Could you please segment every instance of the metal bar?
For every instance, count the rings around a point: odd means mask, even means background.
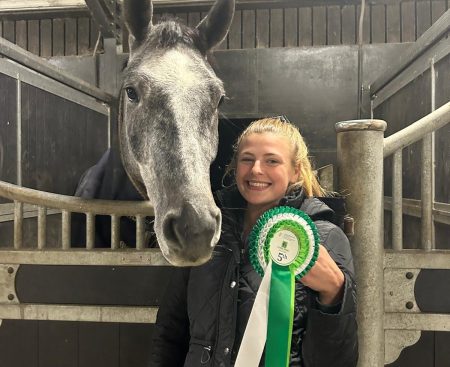
[[[384,139],[384,157],[390,156],[392,154],[397,150],[405,147],[421,139],[427,134],[444,126],[450,122],[450,101],[436,110],[396,133]]]
[[[380,78],[371,84],[371,93],[375,94],[399,74],[409,65],[430,47],[446,34],[450,29],[450,10],[447,10],[407,51],[397,59],[397,62],[393,64],[390,68],[383,73]]]
[[[44,206],[39,206],[38,209],[38,249],[43,249],[45,248],[46,240],[47,218],[47,208],[43,207]]]
[[[94,214],[90,213],[86,213],[86,248],[91,251],[94,247],[95,237],[95,218]]]
[[[411,330],[434,331],[450,331],[450,314],[403,313],[386,313],[384,316],[385,329],[396,330]]]
[[[41,58],[2,38],[0,38],[0,54],[1,54],[31,69],[49,77],[82,92],[96,98],[109,104],[115,100],[115,97],[87,83],[81,79],[72,76],[63,72],[48,62]]]
[[[119,249],[115,251],[100,249],[93,251],[78,249],[75,251],[71,250],[49,249],[41,251],[35,249],[31,250],[17,250],[0,248],[0,255],[1,263],[8,264],[28,264],[51,265],[93,265],[116,266],[171,266],[163,256],[159,249],[145,249],[141,251],[137,251],[128,249],[124,250]]]
[[[70,249],[71,245],[71,212],[63,209],[62,214],[62,250],[66,250]]]
[[[383,295],[383,229],[382,193],[383,161],[383,135],[386,128],[386,122],[381,120],[358,120],[336,123],[339,188],[340,192],[350,194],[347,198],[348,212],[355,218],[355,234],[351,239],[352,251],[355,263],[356,281],[358,285],[358,293],[357,297],[358,309],[357,313],[359,342],[359,366],[368,367],[382,367],[384,362]]]
[[[14,204],[15,204],[14,217],[14,247],[15,249],[19,249],[22,247],[23,243],[23,203],[19,202],[20,201],[15,201]]]
[[[433,216],[434,222],[439,223],[450,225],[450,204],[446,203],[434,202],[433,205]],[[403,199],[402,202],[403,214],[419,218],[421,218],[421,201],[413,199]],[[392,201],[390,197],[384,197],[384,210],[392,210]]]
[[[403,217],[402,204],[402,196],[403,198],[402,189],[402,150],[400,149],[394,153],[393,158],[392,186],[392,246],[394,250],[401,250],[403,247],[403,239],[402,234],[403,228],[402,215]]]
[[[144,239],[145,231],[145,217],[140,215],[136,216],[136,249],[141,250],[145,248],[145,243]]]
[[[104,200],[84,199],[77,197],[55,194],[36,190],[17,186],[6,182],[0,181],[0,196],[8,199],[15,200],[32,204],[45,206],[48,208],[59,208],[67,211],[81,213],[90,212],[97,215],[109,215],[113,214],[121,216],[132,216],[137,215],[154,216],[154,212],[152,207],[148,201],[136,202],[138,201],[120,201]]]
[[[408,250],[406,249],[400,252],[391,250],[385,250],[384,261],[384,265],[385,269],[391,268],[402,269],[418,268],[419,269],[446,269],[450,270],[450,250],[436,250],[432,251],[416,250]]]
[[[115,250],[119,248],[120,240],[120,217],[116,215],[111,215],[111,248]]]
[[[14,61],[3,58],[0,61],[0,73],[4,74],[16,79],[20,78],[22,82],[29,84],[73,102],[105,115],[108,115],[108,105],[95,99],[95,98],[73,88],[63,84],[58,81],[36,72]]]
[[[72,321],[95,322],[139,323],[153,323],[156,321],[157,307],[105,306],[62,305],[30,304],[18,304],[14,305],[0,305],[0,319],[35,320]]]

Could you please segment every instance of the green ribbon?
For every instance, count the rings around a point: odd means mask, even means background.
[[[270,285],[269,308],[265,361],[265,367],[288,367],[290,359],[290,351],[293,322],[294,308],[295,278],[294,274],[288,267],[279,265],[272,261],[272,275]]]

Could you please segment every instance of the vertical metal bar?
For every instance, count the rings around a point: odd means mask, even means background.
[[[143,216],[136,216],[136,249],[140,250],[144,249],[144,234],[145,222],[144,224],[145,217]]]
[[[14,247],[15,249],[19,249],[22,247],[23,243],[23,203],[16,201],[14,201]]]
[[[116,215],[111,215],[111,248],[113,249],[117,249],[119,248],[120,236],[120,217]]]
[[[394,250],[399,250],[403,249],[403,242],[402,233],[403,227],[402,218],[403,214],[402,209],[403,196],[402,191],[402,149],[395,151],[393,157],[392,180],[392,246]]]
[[[89,251],[90,250],[94,248],[95,236],[95,215],[91,213],[86,213],[86,247]]]
[[[68,210],[63,210],[62,213],[62,249],[66,250],[71,248],[71,212],[67,211]]]
[[[38,208],[38,249],[44,249],[46,242],[46,237],[47,217],[47,208],[40,206]]]
[[[421,200],[422,204],[421,209],[421,242],[423,250],[431,250],[435,248],[434,239],[433,205],[434,197],[434,173],[435,157],[434,153],[435,149],[434,138],[434,132],[425,136],[422,141],[422,152],[421,161],[422,165],[421,186]],[[431,61],[431,108],[433,112],[435,109],[435,77],[434,58]]]
[[[339,178],[339,191],[349,193],[347,199],[348,211],[355,219],[355,233],[351,240],[352,251],[354,259],[358,292],[357,298],[358,308],[357,314],[359,342],[359,367],[384,367],[384,351],[383,298],[383,259],[384,255],[383,240],[383,181],[383,137],[387,122],[380,120],[360,120],[336,123],[337,139],[337,154]]]
[[[21,103],[21,85],[20,74],[17,74],[16,91],[16,116],[17,136],[16,159],[16,165],[17,185],[22,187],[22,136]]]

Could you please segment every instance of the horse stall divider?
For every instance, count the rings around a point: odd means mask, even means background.
[[[359,367],[378,367],[395,362],[403,349],[417,342],[421,336],[421,330],[436,331],[450,331],[450,314],[422,311],[415,295],[416,281],[423,270],[450,271],[450,250],[434,250],[433,226],[435,222],[450,225],[450,204],[435,202],[434,192],[435,188],[434,175],[435,160],[434,155],[434,132],[450,123],[450,101],[435,110],[436,86],[435,63],[449,57],[450,45],[448,36],[450,9],[409,48],[396,64],[371,85],[372,108],[382,107],[391,97],[416,81],[421,74],[431,69],[431,106],[428,114],[405,128],[383,139],[383,120],[365,120],[347,121],[336,124],[338,152],[339,189],[347,192],[348,211],[355,218],[355,235],[351,240],[358,283],[358,314],[360,353]],[[412,144],[422,139],[421,179],[421,201],[413,199],[403,199],[402,180],[403,167],[402,152]],[[383,250],[383,196],[382,191],[383,159],[392,155],[392,199],[384,197],[384,210],[392,209],[392,250]],[[405,250],[403,244],[403,215],[413,215],[422,219],[421,250]],[[375,118],[384,118],[378,109],[375,114]]]

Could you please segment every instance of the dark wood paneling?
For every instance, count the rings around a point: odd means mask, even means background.
[[[433,23],[445,12],[447,8],[446,3],[446,1],[432,1],[431,6],[431,13],[432,23]]]
[[[25,20],[21,20],[16,22],[16,27],[15,32],[16,30],[15,40],[16,44],[26,50],[28,45],[27,36],[27,23]]]
[[[191,27],[196,27],[200,21],[201,19],[201,17],[200,12],[190,12],[188,15],[188,25]]]
[[[283,23],[284,25],[283,9],[270,9],[270,47],[284,47],[284,28]]]
[[[49,322],[41,321],[39,324],[38,334],[39,348],[38,356],[39,366],[54,367],[59,367],[63,366],[68,367],[78,367],[78,343],[79,339],[78,332],[78,324],[71,322],[57,321]]]
[[[363,35],[362,39],[364,44],[367,44],[371,42],[371,9],[370,5],[366,3],[364,14],[363,23]],[[361,6],[357,6],[357,20],[356,24],[357,30],[357,35],[359,31],[359,22],[361,10]],[[358,35],[357,37],[357,43],[358,41]]]
[[[313,41],[313,45],[326,45],[327,41],[326,24],[327,24],[326,17],[327,16],[326,11],[326,7],[313,7],[312,9]]]
[[[256,14],[255,10],[244,10],[242,13],[242,38],[243,48],[256,48],[256,43],[255,41],[256,37]]]
[[[90,29],[89,18],[78,18],[77,21],[77,40],[78,44],[77,53],[79,55],[89,54],[89,35]]]
[[[0,366],[11,367],[39,367],[38,321],[2,320],[0,327]]]
[[[104,323],[100,324],[96,323],[80,323],[78,330],[79,337],[78,340],[79,347],[78,354],[78,362],[77,366],[90,367],[117,367],[122,366],[120,363],[120,355],[122,351],[127,355],[130,351],[126,348],[121,350],[120,345],[121,340],[120,329],[121,325],[113,323]]]
[[[230,29],[228,37],[228,48],[231,49],[241,49],[242,47],[242,14],[240,11],[236,11]]]
[[[388,43],[401,42],[401,34],[400,29],[401,31],[400,12],[400,5],[398,4],[386,5],[386,39]]]
[[[77,26],[76,19],[74,18],[66,18],[65,21],[65,29],[64,33],[65,45],[65,55],[76,55],[77,53]]]
[[[151,339],[154,326],[147,324],[120,324],[120,367],[126,367],[147,366],[150,353]]]
[[[341,44],[341,32],[342,28],[341,21],[341,10],[340,6],[329,6],[327,9],[327,45],[336,45]]]
[[[342,44],[355,44],[357,40],[356,39],[356,31],[357,27],[356,16],[356,7],[352,5],[348,6],[342,6]]]
[[[284,10],[284,38],[286,47],[294,47],[298,46],[298,8],[288,8]]]
[[[385,5],[372,5],[371,8],[371,43],[386,43],[386,30]]]
[[[431,5],[430,1],[417,1],[416,6],[416,20],[417,28],[416,37],[419,38],[431,25]]]
[[[39,20],[30,20],[26,23],[28,23],[28,51],[32,52],[34,54],[39,55],[40,49],[40,24]]]
[[[401,42],[414,42],[416,39],[416,27],[415,18],[416,20],[415,11],[415,2],[411,1],[401,3]]]
[[[270,43],[270,9],[257,9],[256,12],[256,48],[265,48],[269,47]]]
[[[17,157],[17,135],[16,102],[16,80],[10,77],[0,73],[0,180],[16,183],[17,173],[16,165]],[[0,198],[0,203],[8,202],[1,198]]]
[[[312,8],[300,8],[299,11],[299,36],[298,34],[299,40],[299,46],[309,46],[313,44],[313,38],[312,15]]]
[[[450,332],[435,332],[435,363],[434,367],[446,367],[450,366],[450,347],[449,349],[450,341]]]
[[[65,52],[64,48],[65,44],[64,33],[64,19],[59,18],[53,20],[53,55],[56,56],[64,56]]]
[[[52,21],[49,19],[45,19],[40,21],[40,56],[44,57],[48,57],[52,56]]]
[[[7,21],[3,21],[3,38],[4,38],[9,41],[14,43],[15,41],[15,22],[6,20]]]

